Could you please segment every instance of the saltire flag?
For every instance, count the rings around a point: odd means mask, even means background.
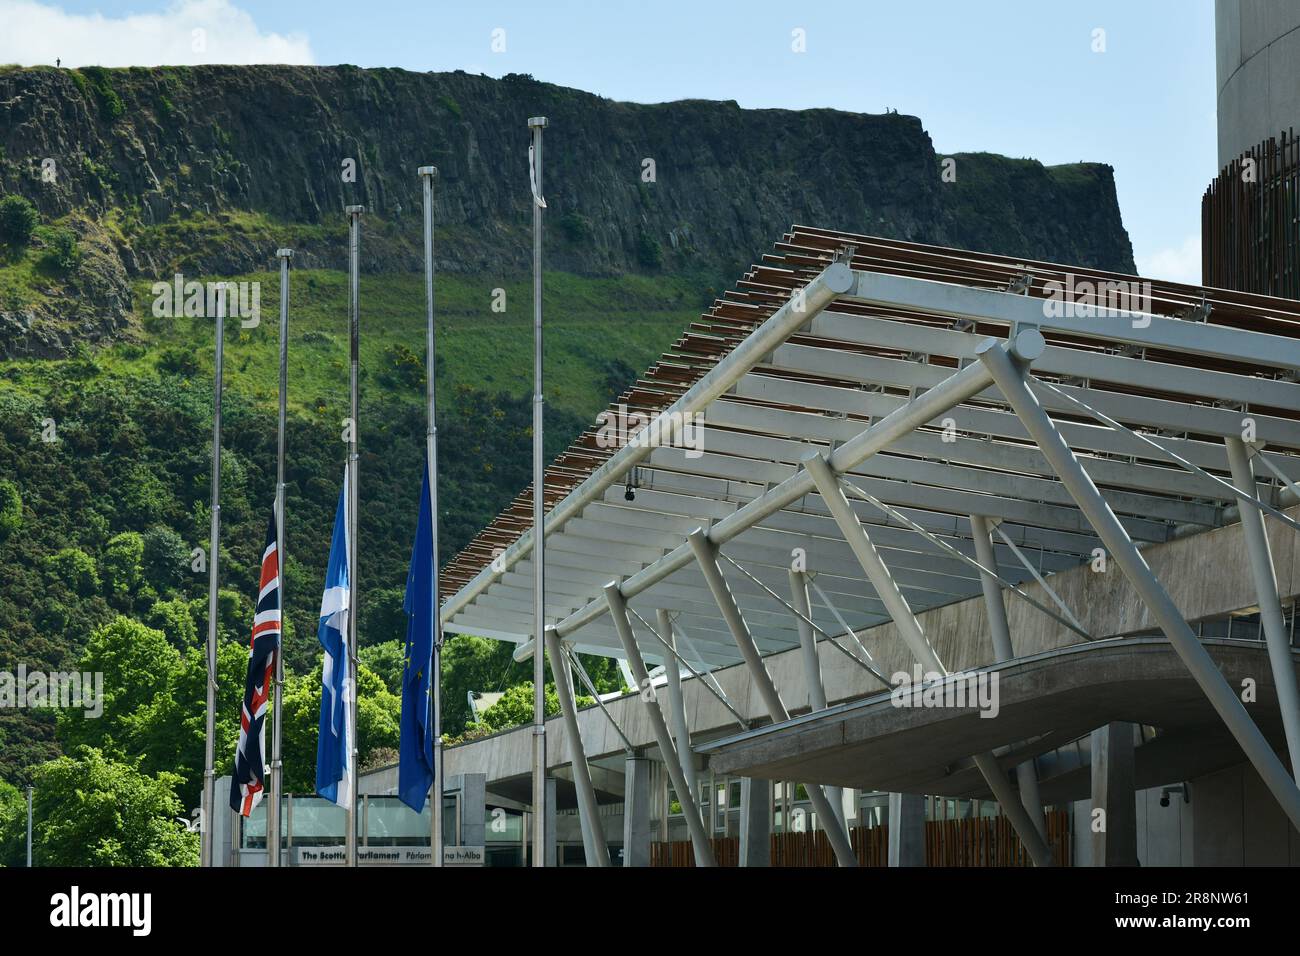
[[[355,731],[352,723],[351,702],[353,690],[349,672],[348,625],[351,608],[351,575],[349,565],[348,528],[348,481],[346,471],[338,503],[318,628],[318,639],[324,650],[322,674],[322,692],[317,753],[316,790],[319,795],[349,810],[354,806],[349,769]]]
[[[430,496],[430,479],[426,462],[416,534],[406,587],[404,610],[409,620],[404,651],[405,663],[402,689],[398,797],[417,813],[422,812],[433,778],[432,660],[436,626],[434,600],[433,533]]]
[[[246,681],[240,715],[240,730],[230,791],[230,806],[244,817],[249,817],[264,795],[266,771],[265,754],[265,717],[281,644],[281,578],[276,515],[273,507],[261,562],[259,591],[250,641]]]

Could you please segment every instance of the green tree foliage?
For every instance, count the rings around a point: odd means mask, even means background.
[[[478,722],[470,725],[470,729],[495,732],[532,722],[534,714],[533,682],[525,682],[510,687],[497,702],[482,713]],[[544,685],[544,708],[546,716],[551,717],[560,714],[558,693],[554,684],[549,682]],[[575,699],[578,707],[592,706],[596,702],[589,696],[578,694]]]
[[[360,647],[359,655],[361,663],[375,673],[383,682],[389,691],[400,698],[405,668],[405,660],[402,641],[388,641],[383,643]]]
[[[370,592],[359,610],[358,625],[358,642],[363,649],[367,645],[405,639],[407,619],[404,609],[405,587],[377,588]]]
[[[165,634],[170,644],[178,649],[184,650],[198,643],[198,632],[190,610],[189,603],[180,598],[155,601],[145,616],[144,622],[147,626]]]
[[[179,777],[166,771],[151,776],[126,763],[115,761],[94,748],[82,748],[39,767],[34,778],[34,860],[43,866],[141,867],[194,866],[198,863],[199,834],[188,832],[181,819],[183,807],[175,792]]]
[[[22,249],[29,245],[40,219],[39,214],[34,205],[24,197],[13,193],[0,198],[0,239],[12,249]]]
[[[0,779],[0,867],[12,867],[25,865],[26,796],[19,788]]]
[[[179,534],[169,527],[159,525],[151,528],[143,534],[142,570],[146,581],[159,593],[167,593],[179,588],[184,584],[186,574],[190,572],[191,552]]]
[[[23,511],[21,495],[16,485],[8,479],[0,479],[0,542],[21,528]]]
[[[144,551],[144,540],[141,534],[129,531],[120,533],[109,540],[100,563],[101,575],[110,597],[123,601],[136,590],[141,580]]]
[[[59,735],[65,746],[88,745],[118,755],[129,754],[141,711],[149,705],[160,688],[166,688],[175,680],[181,669],[181,653],[169,643],[165,635],[125,616],[120,616],[92,633],[77,667],[82,672],[103,673],[103,714],[97,718],[88,718],[79,710],[61,712],[59,722]]]
[[[72,547],[62,549],[47,558],[45,563],[47,570],[57,582],[61,583],[76,593],[83,596],[99,591],[100,583],[94,560],[82,550]]]
[[[49,259],[58,270],[66,274],[74,271],[81,261],[81,251],[76,233],[69,228],[60,228],[52,231],[48,244],[49,248],[48,255]]]
[[[282,738],[284,750],[284,783],[286,792],[308,794],[315,793],[316,756],[321,698],[321,670],[319,664],[310,674],[288,678],[282,710],[284,723]],[[389,690],[384,681],[363,662],[358,669],[357,743],[360,767],[372,766],[376,752],[394,750],[399,746],[401,698]]]

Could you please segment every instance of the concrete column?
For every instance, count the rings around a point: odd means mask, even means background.
[[[889,793],[888,841],[888,866],[893,867],[916,867],[925,866],[925,809],[926,799],[923,795],[896,793]]]
[[[624,793],[623,867],[645,867],[650,865],[651,822],[651,809],[652,791],[651,783],[652,761],[643,757],[630,756],[625,760]]]
[[[764,779],[742,778],[740,800],[739,865],[743,867],[767,867],[771,865],[771,848],[773,796],[772,781]]]
[[[1134,782],[1134,725],[1126,722],[1112,722],[1093,731],[1091,736],[1092,834],[1092,866],[1137,866],[1137,815]]]
[[[464,846],[484,846],[486,839],[486,773],[467,773],[459,775],[460,805],[461,809],[459,843]]]
[[[544,823],[545,861],[545,867],[554,867],[559,864],[558,845],[558,832],[556,782],[554,777],[547,777],[545,783],[545,819]]]

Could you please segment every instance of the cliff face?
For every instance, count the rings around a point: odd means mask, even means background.
[[[693,270],[730,278],[794,221],[887,236],[1130,271],[1134,268],[1109,166],[1049,167],[987,155],[958,155],[956,182],[943,182],[939,158],[917,117],[830,111],[741,110],[734,103],[693,101],[656,105],[626,104],[516,76],[498,80],[463,73],[427,74],[346,67],[220,67],[101,70],[23,69],[0,74],[0,191],[25,194],[49,221],[69,215],[84,240],[108,228],[125,277],[159,277],[175,269],[221,275],[271,267],[276,229],[287,232],[304,266],[342,266],[342,207],[357,202],[367,205],[364,267],[370,271],[420,268],[420,195],[415,166],[436,164],[439,267],[469,273],[516,274],[529,268],[530,226],[526,117],[546,114],[545,161],[549,267],[587,274]],[[42,161],[53,158],[58,175],[42,178]],[[345,160],[355,162],[355,182],[344,181]]]

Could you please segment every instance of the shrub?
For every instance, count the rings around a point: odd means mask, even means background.
[[[2,541],[21,527],[23,507],[20,493],[16,485],[12,481],[5,479],[0,479],[0,541]]]
[[[81,251],[76,233],[69,229],[63,228],[55,231],[50,242],[49,257],[57,268],[66,273],[70,272],[76,268],[81,259]]]
[[[0,200],[0,239],[13,248],[22,248],[28,245],[39,222],[39,214],[31,202],[22,196],[11,194]]]

